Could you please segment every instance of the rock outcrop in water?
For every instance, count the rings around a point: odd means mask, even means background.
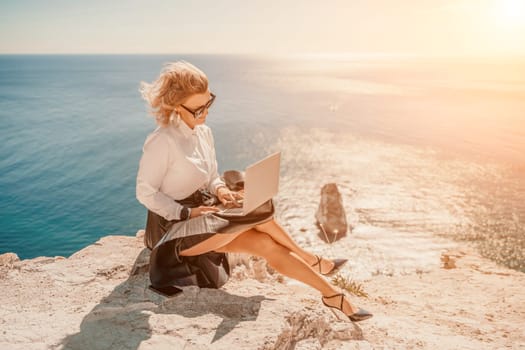
[[[342,197],[335,183],[327,183],[321,189],[321,197],[319,206],[315,216],[317,223],[320,228],[327,236],[321,235],[325,241],[332,242],[346,235],[348,228],[346,213],[343,204]]]

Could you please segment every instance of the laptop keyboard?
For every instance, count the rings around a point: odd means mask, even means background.
[[[227,213],[225,214],[232,213],[242,213],[242,208],[227,208],[229,209],[224,209],[219,212],[220,213]]]

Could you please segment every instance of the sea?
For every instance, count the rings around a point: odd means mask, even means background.
[[[458,243],[465,244],[500,264],[525,273],[525,58],[441,57],[368,55],[289,55],[285,56],[166,54],[162,55],[0,55],[0,253],[13,252],[23,259],[45,256],[68,256],[108,235],[133,236],[146,225],[146,208],[136,200],[134,183],[145,137],[157,127],[139,92],[140,81],[152,82],[166,63],[181,59],[193,63],[208,75],[211,91],[218,96],[205,121],[214,133],[219,171],[243,168],[273,151],[282,151],[280,190],[275,199],[279,223],[307,250],[348,256],[355,271],[391,274],[419,271],[438,262],[439,252]],[[314,220],[323,184],[337,183],[350,227],[347,233],[326,244]]]

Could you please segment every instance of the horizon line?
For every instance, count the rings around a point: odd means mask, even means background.
[[[525,53],[499,53],[495,54],[483,53],[460,54],[446,53],[441,54],[400,52],[292,52],[286,53],[282,52],[270,53],[244,52],[162,52],[152,52],[148,53],[132,52],[115,53],[109,52],[102,52],[98,53],[88,52],[59,52],[55,53],[45,52],[0,52],[0,56],[149,56],[172,55],[229,56],[289,57],[320,58],[352,58],[350,57],[363,58],[424,58],[525,58]]]

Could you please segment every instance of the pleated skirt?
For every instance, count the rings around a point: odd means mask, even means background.
[[[144,239],[145,246],[152,250],[150,257],[150,279],[157,285],[172,285],[177,278],[177,265],[182,263],[186,257],[180,255],[180,251],[187,249],[217,234],[231,234],[248,230],[260,224],[273,219],[274,211],[273,202],[271,198],[246,216],[224,218],[216,214],[210,213],[187,220],[168,220],[153,212],[148,210],[148,214]],[[190,196],[177,202],[192,208],[202,205],[212,205],[217,203],[217,198],[202,190],[198,190]]]

